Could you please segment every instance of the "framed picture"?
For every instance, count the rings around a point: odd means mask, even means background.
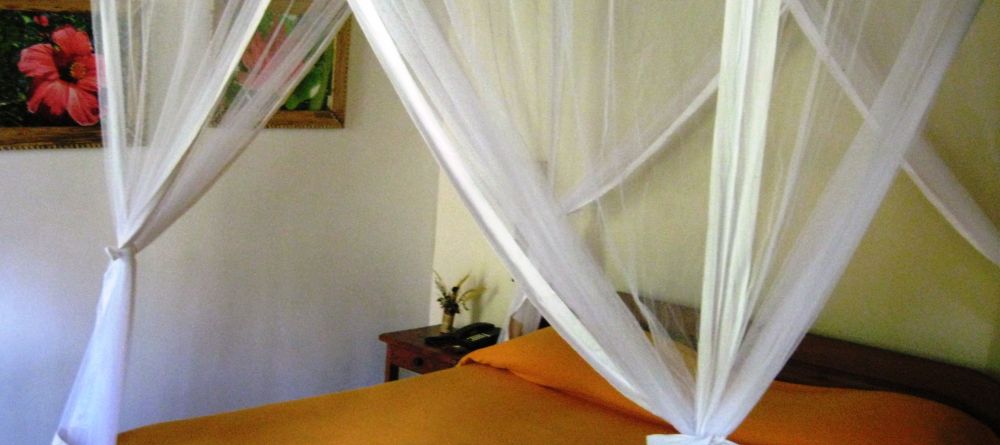
[[[342,128],[345,122],[348,64],[352,19],[348,19],[335,37],[330,47],[326,49],[315,64],[267,124],[267,128]],[[301,14],[307,9],[309,2],[300,0],[289,5],[289,0],[272,0],[268,11],[263,18],[242,59],[230,90],[234,91],[240,87],[240,75],[249,71],[259,58],[254,53],[265,47],[272,36],[277,33],[275,41],[279,41],[292,30]]]
[[[96,73],[89,0],[0,0],[0,150],[47,148],[84,148],[101,146]],[[348,20],[316,64],[268,123],[267,128],[342,128],[345,120],[348,57],[352,20]],[[275,20],[281,14],[270,14],[260,25],[255,40],[266,38],[277,25],[280,32],[290,32],[305,6],[293,6],[290,16]],[[230,90],[239,87],[240,74],[249,70],[254,62],[255,41],[252,40],[233,78]],[[288,6],[287,0],[275,0],[271,7],[278,12]]]
[[[18,1],[0,0],[0,149],[98,147],[101,143],[95,63],[92,45],[92,31],[88,0],[26,0]]]

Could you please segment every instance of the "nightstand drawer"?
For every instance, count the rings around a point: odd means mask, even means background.
[[[395,365],[418,373],[426,373],[449,368],[455,365],[453,363],[443,362],[432,357],[426,356],[417,351],[407,349],[398,347],[392,347],[389,352],[390,362]]]
[[[386,354],[385,381],[392,381],[398,379],[398,371],[400,367],[420,374],[447,369],[455,366],[467,352],[454,349],[430,346],[425,344],[424,339],[430,336],[439,335],[439,326],[428,326],[420,328],[381,334],[378,339],[386,343]]]

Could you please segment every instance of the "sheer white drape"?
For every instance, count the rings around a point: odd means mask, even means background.
[[[926,197],[963,238],[993,263],[1000,266],[1000,232],[947,167],[926,138],[921,136],[910,146],[902,168]],[[646,161],[672,145],[670,141],[678,129],[687,124],[702,109],[711,103],[718,86],[715,70],[705,74],[693,76],[686,88],[691,91],[703,86],[696,97],[686,94],[681,96],[688,105],[683,114],[676,116],[657,141],[640,152],[619,149],[620,156],[600,166],[601,171],[583,178],[562,200],[564,208],[569,212],[577,211],[620,185]],[[863,54],[861,58],[852,57],[853,51],[832,52],[819,29],[823,22],[824,10],[815,0],[787,2],[797,22],[810,42],[816,49],[817,55],[828,68],[851,102],[862,115],[867,114],[871,96],[875,90],[873,70],[865,61],[872,58]],[[512,301],[508,314],[526,328],[525,332],[532,330],[540,318],[538,311],[527,302],[527,295],[519,292]],[[844,68],[849,63],[864,64],[848,73]],[[867,98],[863,99],[862,92],[867,92]]]
[[[942,75],[978,5],[977,1],[854,2],[785,0],[788,13],[782,19],[778,0],[730,0],[726,3],[645,1],[506,2],[350,0],[361,25],[403,101],[445,171],[530,300],[580,354],[620,392],[673,425],[681,434],[649,438],[650,443],[722,444],[758,400],[824,304],[917,134]],[[108,178],[117,237],[105,279],[93,334],[53,444],[110,444],[115,440],[134,291],[135,256],[198,199],[255,134],[331,38],[346,10],[343,0],[313,1],[287,36],[265,35],[264,54],[234,95],[225,94],[234,71],[266,10],[266,1],[93,0],[101,59],[101,95]],[[697,329],[687,332],[670,302],[701,308]],[[616,295],[616,288],[632,293],[631,309]],[[696,364],[684,360],[689,348],[697,352]],[[676,242],[694,235],[706,243]]]
[[[927,198],[963,238],[993,263],[1000,266],[1000,232],[942,161],[926,138],[921,135],[909,148],[902,168]],[[822,41],[819,27],[823,18],[823,9],[816,0],[788,1],[792,13],[810,42],[817,50],[817,55],[827,67],[859,113],[866,115],[877,87],[872,81],[884,74],[870,62],[873,56],[870,51],[862,49],[860,58],[854,56],[854,51],[834,51],[832,47],[848,43],[843,41],[830,43]],[[852,69],[846,69],[850,64]]]
[[[921,136],[910,146],[903,164],[903,169],[925,196],[963,238],[993,263],[1000,266],[1000,232],[944,163],[925,137]],[[686,106],[681,113],[664,113],[669,119],[661,127],[665,129],[654,142],[641,150],[622,148],[616,152],[617,157],[598,166],[599,170],[581,179],[562,199],[563,208],[570,213],[580,210],[619,186],[649,160],[664,150],[675,145],[671,142],[680,130],[711,104],[718,87],[718,58],[709,58],[703,70],[691,77],[678,97]],[[862,115],[867,115],[872,96],[877,89],[875,71],[866,60],[871,60],[871,55],[862,53],[862,57],[854,57],[855,49],[831,51],[831,43],[824,41],[820,28],[823,24],[825,11],[816,0],[788,1],[787,5],[804,35],[816,49],[817,56],[829,70],[850,101]],[[537,309],[529,304],[527,294],[518,292],[508,308],[508,317],[522,326],[522,332],[531,332],[538,324],[541,317]],[[845,69],[849,64],[862,64],[849,71]],[[846,35],[841,34],[839,38],[845,41]],[[842,46],[849,42],[836,42]],[[678,108],[674,105],[665,109]]]
[[[94,329],[55,436],[53,444],[113,444],[116,440],[135,288],[135,256],[183,213],[210,187],[230,162],[241,152],[280,104],[331,41],[337,25],[347,17],[348,9],[343,0],[286,3],[286,8],[268,12],[268,0],[208,2],[197,0],[166,2],[151,0],[92,0],[97,53],[103,62],[99,73],[101,111],[107,178],[118,245],[107,249],[111,260],[104,278]],[[251,39],[261,42],[258,63],[240,68],[245,72],[242,82],[233,85],[234,74]],[[264,16],[274,20],[269,34],[257,28]],[[284,30],[292,20],[297,20],[290,33]]]
[[[406,2],[351,0],[359,21],[406,106],[461,196],[531,301],[581,355],[627,397],[671,423],[682,435],[650,437],[650,443],[723,443],[759,399],[813,321],[842,272],[918,132],[943,73],[978,6],[978,1],[842,2],[785,1],[789,14],[781,21],[778,1],[729,1],[724,9],[710,2]],[[701,307],[695,337],[682,335],[676,312],[665,301]],[[688,147],[679,153],[656,153],[664,147],[696,145],[711,139],[711,159]],[[705,245],[671,243],[707,226]],[[635,315],[615,294],[616,287],[634,295]],[[697,350],[697,365],[689,368],[681,357],[688,346]],[[683,161],[703,179],[684,183],[693,174],[672,167]],[[718,84],[715,113],[700,109],[712,96]],[[696,139],[701,128],[713,128],[713,137]]]

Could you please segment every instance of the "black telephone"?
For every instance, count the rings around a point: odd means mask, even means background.
[[[425,344],[432,346],[449,346],[469,351],[496,344],[498,340],[501,329],[489,323],[481,322],[476,322],[455,330],[452,332],[425,338]]]

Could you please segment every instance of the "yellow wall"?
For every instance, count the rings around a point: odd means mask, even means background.
[[[439,175],[436,230],[433,263],[434,267],[449,284],[458,281],[466,272],[471,274],[470,287],[480,284],[487,287],[487,292],[473,305],[471,311],[463,311],[456,319],[456,325],[466,324],[471,320],[492,322],[499,325],[504,318],[515,287],[511,277],[494,253],[488,242],[471,216],[466,209],[445,175]],[[429,319],[432,323],[439,323],[441,319],[441,309],[434,299],[437,299],[436,289],[432,289]]]
[[[1000,221],[1000,134],[1000,0],[987,0],[983,4],[956,57],[955,61],[939,91],[939,97],[930,114],[927,126],[928,138],[937,146],[938,152],[963,183],[986,213],[995,222]]]
[[[893,185],[848,268],[814,328],[817,333],[992,371],[1000,376],[1000,364],[995,350],[1000,342],[1000,270],[968,245],[923,197],[920,191],[906,177],[900,177]]]
[[[898,176],[851,263],[814,328],[814,332],[982,369],[1000,377],[1000,270],[971,248],[943,219],[905,175]],[[994,221],[998,221],[1000,162],[1000,57],[997,49],[1000,42],[1000,0],[986,1],[944,82],[927,127],[927,135]],[[434,267],[451,281],[470,271],[492,290],[486,299],[464,318],[501,323],[513,291],[509,274],[499,262],[444,176],[440,177]],[[692,128],[674,156],[687,156],[695,171],[707,167],[705,151],[692,148],[703,144],[712,131],[699,125]],[[705,233],[683,234],[690,246],[700,246]],[[686,279],[674,285],[679,288],[692,287],[698,279]],[[438,320],[440,312],[432,302],[429,320]]]

